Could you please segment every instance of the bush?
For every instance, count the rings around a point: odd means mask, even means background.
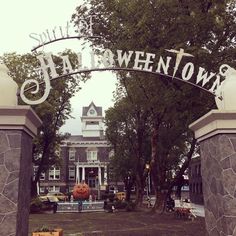
[[[134,211],[135,207],[135,203],[133,202],[127,202],[126,211]]]
[[[115,194],[111,193],[106,193],[102,195],[101,198],[102,200],[109,199],[111,201],[113,201],[115,196]]]
[[[40,212],[43,206],[43,204],[41,200],[40,201],[39,197],[35,197],[37,198],[33,198],[30,203],[30,213],[35,213]]]
[[[128,203],[125,201],[117,200],[119,201],[115,201],[114,203],[115,209],[125,209],[127,207]]]

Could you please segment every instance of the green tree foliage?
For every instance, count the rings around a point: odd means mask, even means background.
[[[51,82],[52,90],[51,88],[50,94],[47,100],[41,104],[32,106],[35,111],[42,121],[42,126],[39,128],[37,137],[34,140],[32,159],[34,165],[38,167],[35,178],[32,182],[32,195],[36,195],[36,184],[39,180],[41,173],[46,172],[52,165],[60,165],[61,161],[60,156],[60,144],[63,139],[69,135],[67,134],[62,134],[59,130],[62,125],[65,124],[66,119],[70,118],[71,107],[70,103],[70,99],[73,95],[79,89],[78,82],[74,77],[66,76],[65,78]],[[9,54],[5,54],[1,57],[1,61],[9,68],[12,78],[17,82],[20,88],[24,81],[30,79],[35,79],[41,82],[42,78],[35,68],[39,68],[39,62],[36,57],[37,54],[27,54],[21,55],[14,53]],[[26,96],[33,100],[39,98],[44,92],[44,86],[42,85],[38,93],[33,97],[29,90]],[[53,59],[57,67],[58,74],[62,71],[62,59],[53,55]],[[63,54],[69,54],[74,67],[76,63],[76,58],[74,53],[67,51]],[[24,104],[19,97],[19,104]]]
[[[85,18],[89,15],[94,15],[94,34],[102,37],[92,40],[93,45],[102,48],[129,50],[136,50],[155,53],[157,58],[165,53],[165,49],[178,49],[182,48],[187,52],[193,54],[195,58],[191,59],[195,65],[203,67],[209,71],[218,71],[220,65],[226,63],[235,68],[236,25],[235,21],[236,17],[235,2],[231,0],[223,1],[199,0],[201,1],[187,0],[132,0],[128,1],[122,0],[87,0],[84,5],[77,7],[76,13],[71,17],[76,25],[81,17]],[[174,168],[171,163],[173,163],[178,173],[183,173],[178,168],[179,157],[190,154],[194,148],[190,148],[190,144],[195,145],[192,135],[188,131],[188,125],[214,107],[214,100],[208,94],[171,80],[162,76],[149,76],[133,73],[118,73],[129,100],[133,99],[133,104],[137,104],[148,112],[152,149],[151,166],[152,176],[157,197],[159,197],[166,178],[165,171],[170,168]],[[180,69],[189,58],[183,58]],[[210,81],[207,86],[213,86]],[[179,77],[179,71],[175,76]]]
[[[110,163],[113,168],[114,177],[116,177],[118,181],[121,177],[124,182],[127,192],[127,198],[129,198],[131,188],[135,180],[135,184],[137,188],[142,193],[145,183],[144,173],[143,171],[145,164],[150,161],[150,141],[148,138],[147,114],[144,113],[137,104],[133,105],[129,100],[130,99],[124,97],[120,99],[115,103],[114,107],[110,108],[106,113],[106,117],[105,119],[107,128],[106,131],[106,135],[108,139],[114,147],[114,155]],[[137,200],[140,195],[141,194],[137,194]]]

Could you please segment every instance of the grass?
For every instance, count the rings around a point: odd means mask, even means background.
[[[139,212],[123,212],[109,213],[101,212],[79,213],[34,214],[30,214],[29,225],[29,236],[33,229],[43,226],[44,225],[55,228],[63,228],[64,232],[64,236],[86,236],[90,235],[109,236],[157,236],[198,236],[205,235],[205,225],[204,218],[199,217],[192,221],[185,219],[176,218],[175,213],[169,213],[161,214],[157,213],[153,214],[149,212],[137,211]]]

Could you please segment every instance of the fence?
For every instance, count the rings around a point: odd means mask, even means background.
[[[104,205],[104,203],[102,202],[90,202],[85,201],[81,202],[58,202],[57,208],[57,212],[91,212],[100,211],[104,211],[103,207]]]

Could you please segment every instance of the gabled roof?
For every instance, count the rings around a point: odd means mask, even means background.
[[[88,107],[83,107],[82,112],[82,116],[87,116],[87,113],[89,109],[93,106],[97,113],[97,116],[102,116],[102,107],[96,106],[93,101],[92,101]]]

